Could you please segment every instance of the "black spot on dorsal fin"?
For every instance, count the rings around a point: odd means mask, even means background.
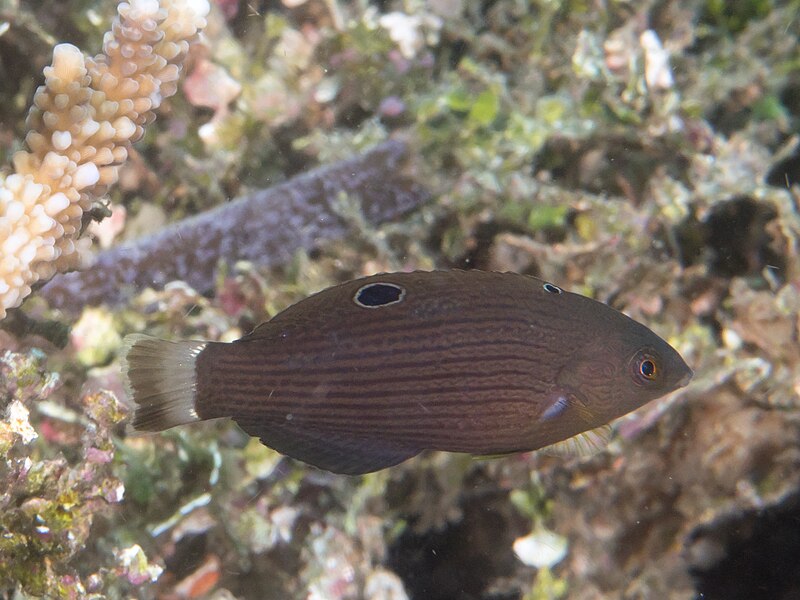
[[[360,306],[366,308],[377,308],[401,302],[405,296],[405,289],[398,285],[386,282],[377,282],[362,286],[356,293],[353,298],[355,303]]]

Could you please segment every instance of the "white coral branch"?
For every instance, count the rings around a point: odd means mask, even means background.
[[[73,44],[59,44],[54,48],[52,65],[45,68],[45,83],[36,91],[27,122],[29,130],[26,140],[29,151],[18,152],[13,159],[15,174],[0,178],[0,319],[5,318],[6,310],[19,305],[37,281],[49,279],[57,272],[78,268],[85,260],[90,242],[85,238],[79,238],[83,214],[117,179],[120,165],[126,160],[130,144],[138,140],[164,98],[174,94],[181,68],[191,42],[205,25],[209,8],[208,0],[132,0],[118,4],[118,15],[104,39],[102,54],[87,59]]]

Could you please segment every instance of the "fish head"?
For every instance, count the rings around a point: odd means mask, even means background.
[[[577,412],[588,427],[599,426],[630,412],[649,402],[687,385],[693,376],[693,371],[673,347],[645,326],[609,308],[610,312],[601,321],[600,326],[587,331],[587,342],[575,351],[561,368],[557,376],[558,392],[578,408]]]

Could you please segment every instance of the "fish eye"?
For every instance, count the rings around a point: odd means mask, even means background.
[[[353,298],[354,302],[358,305],[365,308],[377,308],[397,303],[402,301],[405,295],[405,289],[397,285],[390,283],[371,283],[365,285],[358,289]]]
[[[560,294],[562,293],[562,289],[551,283],[547,282],[543,284],[543,288],[546,292],[556,294]]]
[[[657,368],[655,363],[650,359],[646,359],[640,362],[639,369],[640,373],[646,378],[650,380],[655,379],[657,372]]]
[[[633,379],[640,384],[645,384],[659,380],[661,376],[660,363],[659,358],[649,351],[639,351],[634,356],[631,364]]]

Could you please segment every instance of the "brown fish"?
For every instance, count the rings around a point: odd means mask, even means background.
[[[136,408],[133,426],[138,430],[155,431],[199,420],[230,417],[245,431],[279,452],[335,473],[362,474],[395,465],[427,449],[488,455],[528,451],[547,446],[598,427],[688,383],[693,372],[671,346],[647,328],[606,305],[532,277],[515,274],[472,271],[445,271],[381,274],[334,286],[296,303],[236,342],[166,341],[140,335],[126,337],[123,367]]]

